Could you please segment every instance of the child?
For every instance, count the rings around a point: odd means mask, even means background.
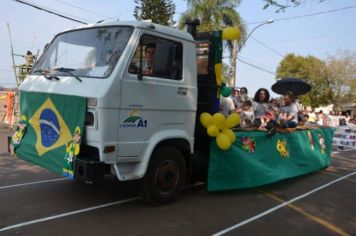
[[[244,104],[242,105],[240,117],[241,117],[241,127],[244,128],[251,127],[253,118],[252,102],[248,100],[242,103]]]

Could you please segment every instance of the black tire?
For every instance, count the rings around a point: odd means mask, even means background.
[[[183,156],[180,151],[173,147],[169,146],[163,146],[154,151],[148,166],[145,177],[140,181],[139,187],[139,191],[141,195],[145,200],[154,205],[158,205],[168,203],[176,199],[180,194],[185,183],[187,172],[186,164]]]

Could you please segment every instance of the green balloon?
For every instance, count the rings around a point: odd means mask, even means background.
[[[223,97],[227,97],[231,95],[231,88],[229,87],[222,87],[221,90],[221,94]]]

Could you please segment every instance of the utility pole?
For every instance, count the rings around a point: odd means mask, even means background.
[[[11,55],[13,64],[13,68],[16,81],[16,84],[18,88],[20,84],[19,83],[17,76],[15,64],[14,55],[13,46],[11,32],[9,23],[7,23],[7,26],[10,40],[11,50]]]

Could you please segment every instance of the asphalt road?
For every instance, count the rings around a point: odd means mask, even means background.
[[[147,204],[137,196],[137,182],[120,183],[112,179],[100,185],[91,185],[64,179],[41,168],[9,156],[4,145],[4,132],[0,131],[0,200],[0,235],[161,235],[294,235],[356,235],[356,151],[333,152],[332,162],[329,168],[300,177],[253,189],[208,193],[204,184],[187,187],[178,201],[168,205],[154,207]]]

